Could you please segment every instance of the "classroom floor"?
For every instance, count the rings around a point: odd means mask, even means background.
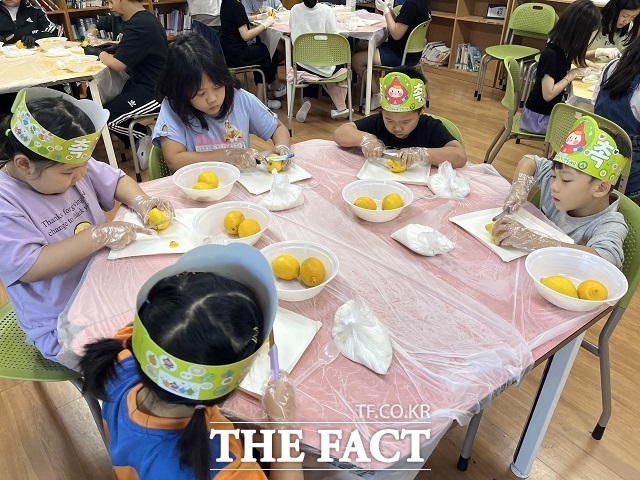
[[[529,478],[533,480],[635,480],[640,478],[640,429],[635,400],[640,397],[640,333],[636,325],[640,320],[640,293],[636,293],[631,304],[611,340],[613,415],[602,441],[594,441],[589,435],[601,412],[598,359],[582,349],[579,353]],[[0,380],[0,478],[15,480],[112,480],[109,459],[85,402],[70,383],[42,384]],[[448,431],[425,466],[431,470],[418,474],[418,480],[474,480],[515,479],[509,468],[512,456],[542,373],[542,366],[531,372],[520,385],[512,387],[499,396],[485,412],[476,438],[468,471],[464,473],[457,471],[455,466],[466,430],[458,426]],[[506,110],[501,104],[501,90],[485,88],[481,103],[473,98],[474,84],[433,74],[430,78],[431,106],[428,112],[446,117],[455,123],[462,133],[469,160],[476,163],[483,161],[485,151],[506,117]],[[314,102],[305,124],[293,124],[293,143],[315,138],[331,139],[333,130],[342,123],[329,117],[330,102],[326,98]],[[524,142],[519,146],[513,140],[504,146],[493,165],[509,180],[522,154],[541,152],[542,142]],[[596,326],[587,333],[587,339],[596,340],[600,326]],[[264,141],[252,139],[252,145],[259,149],[270,148]],[[120,165],[130,175],[133,171],[132,161]],[[286,112],[284,107],[277,114],[286,125]],[[95,157],[107,160],[103,150],[97,149]],[[4,303],[4,292],[0,290],[0,304]]]

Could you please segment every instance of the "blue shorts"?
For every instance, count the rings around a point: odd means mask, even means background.
[[[390,49],[388,45],[385,43],[379,47],[379,53],[381,60],[381,65],[385,66],[392,67],[400,66],[402,62],[402,58],[397,56],[395,52]]]

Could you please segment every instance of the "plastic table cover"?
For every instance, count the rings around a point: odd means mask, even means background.
[[[426,459],[454,420],[464,425],[507,385],[520,381],[534,361],[531,349],[567,335],[596,316],[597,312],[580,313],[561,310],[540,297],[524,268],[524,257],[507,264],[473,237],[449,221],[449,217],[501,205],[510,185],[491,166],[470,164],[456,171],[470,181],[471,193],[466,199],[436,199],[425,186],[411,186],[416,199],[395,220],[385,223],[368,223],[357,218],[342,198],[342,187],[353,181],[364,160],[358,149],[344,150],[327,140],[312,140],[294,145],[295,161],[312,173],[313,178],[300,183],[304,188],[305,202],[301,207],[273,213],[273,222],[255,247],[260,248],[278,241],[302,239],[320,243],[334,251],[340,259],[340,273],[318,296],[303,302],[281,302],[281,306],[324,324],[292,373],[293,379],[317,361],[318,351],[330,338],[336,308],[353,298],[364,298],[379,319],[389,328],[394,351],[392,364],[387,375],[379,375],[341,356],[332,363],[319,369],[297,388],[297,410],[306,450],[312,451],[319,446],[318,428],[338,428],[348,433],[357,428],[366,439],[382,428],[431,428],[431,439],[422,444],[422,456]],[[178,255],[162,255],[107,261],[108,249],[101,250],[89,266],[69,305],[59,318],[60,360],[73,367],[86,342],[113,335],[120,327],[132,321],[137,290],[150,275],[177,260]],[[434,227],[455,242],[455,248],[445,255],[422,257],[390,238],[390,234],[410,222]],[[147,193],[169,199],[177,209],[204,206],[185,197],[168,177],[141,185]],[[223,406],[235,418],[258,421],[263,415],[258,400],[239,392]],[[403,460],[394,465],[374,462],[359,465],[366,470],[379,469],[374,478],[413,478],[417,472],[400,471]],[[393,405],[405,418],[392,418],[394,426],[375,418],[362,418],[367,411],[359,405]],[[380,451],[388,457],[398,450],[406,461],[410,444],[384,436]],[[229,196],[222,200],[260,201],[236,184]],[[410,414],[415,405],[428,405],[430,425]],[[543,215],[529,204],[530,211],[543,219]],[[347,441],[347,433],[340,444],[343,450]]]

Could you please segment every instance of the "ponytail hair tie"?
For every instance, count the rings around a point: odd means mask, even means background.
[[[8,128],[7,129],[5,132],[5,136],[8,137],[11,130],[12,129]]]
[[[206,406],[201,404],[195,406],[195,410],[207,409],[206,408]]]

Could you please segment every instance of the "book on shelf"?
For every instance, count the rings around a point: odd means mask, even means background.
[[[39,8],[44,11],[55,11],[61,9],[55,2],[55,0],[29,0],[29,3],[36,8]]]
[[[90,7],[100,7],[107,6],[107,0],[66,0],[67,7],[73,9],[80,9]]]
[[[450,48],[446,46],[445,42],[440,41],[428,42],[423,51],[421,58],[421,63],[433,66],[440,66],[444,65],[447,61],[449,57],[450,53]]]
[[[185,31],[190,30],[191,23],[191,19],[190,15],[186,14],[181,10],[172,10],[167,12],[161,13],[156,10],[153,12],[158,19],[168,35],[177,35]]]
[[[455,68],[471,72],[476,72],[479,70],[482,56],[482,54],[478,47],[469,43],[458,44],[455,64]]]
[[[72,20],[72,29],[75,40],[82,40],[85,38],[86,32],[92,24],[96,24],[98,20],[99,16],[94,17],[90,17],[78,18]],[[102,30],[98,30],[99,38],[107,40],[113,40],[112,33]]]

